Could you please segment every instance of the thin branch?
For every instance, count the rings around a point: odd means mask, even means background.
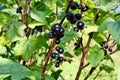
[[[90,63],[87,64],[81,68],[83,69],[90,65]]]
[[[58,19],[58,0],[56,3],[56,15],[55,16],[57,22]]]
[[[100,70],[93,79],[94,80],[96,79],[99,74],[100,74],[101,70]]]
[[[69,0],[68,1],[68,3],[67,8],[65,12],[66,13],[69,11]],[[64,21],[66,17],[66,15],[65,15],[61,21],[60,23],[61,25]]]
[[[79,67],[78,72],[77,72],[75,80],[79,80],[80,74],[81,76],[81,71],[82,71],[85,59],[86,55],[87,55],[88,51],[91,41],[93,35],[93,31],[92,33],[90,33],[87,43],[85,48],[83,48],[82,56]]]
[[[40,80],[44,80],[45,73],[48,62],[52,53],[54,46],[55,46],[56,38],[54,38],[50,48],[45,59],[45,63],[42,71],[42,79]]]
[[[111,55],[119,51],[120,50],[118,50],[117,49],[113,51],[109,54]]]
[[[20,4],[20,0],[15,0],[15,1],[19,8],[21,5]]]
[[[97,66],[96,67],[92,67],[87,75],[84,79],[85,80],[87,80],[92,74],[95,70],[96,70]]]

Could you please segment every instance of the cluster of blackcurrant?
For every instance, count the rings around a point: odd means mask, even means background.
[[[51,32],[49,32],[49,38],[56,38],[56,44],[59,44],[60,43],[60,39],[64,36],[64,27],[63,29],[59,23],[54,24],[51,28]]]
[[[100,42],[100,45],[104,51],[104,56],[105,54],[106,56],[107,52],[112,52],[112,48],[108,45],[107,41],[102,41],[104,42]]]
[[[64,51],[64,49],[58,46],[56,46],[55,49],[57,52],[53,52],[51,56],[51,58],[56,60],[56,62],[55,67],[59,67],[59,64],[65,59],[59,55],[62,54]]]
[[[16,10],[16,13],[22,14],[22,7],[18,7]]]
[[[82,15],[81,13],[77,13],[74,15],[74,13],[71,12],[68,12],[66,13],[66,17],[67,19],[71,24],[75,24],[77,22],[77,27],[74,27],[74,30],[75,32],[78,32],[79,30],[83,30],[84,29],[84,22],[83,21],[81,21]],[[69,6],[72,10],[75,10],[75,9],[81,9],[82,10],[82,12],[84,12],[87,11],[89,9],[89,6],[88,5],[82,5],[81,7],[78,3],[72,0],[69,2]],[[78,21],[78,22],[77,21]]]

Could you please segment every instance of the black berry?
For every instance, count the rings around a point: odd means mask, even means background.
[[[62,57],[60,57],[56,60],[60,60],[58,61],[61,62],[65,59]]]
[[[22,14],[22,7],[18,7],[16,11],[16,13],[18,13]]]
[[[58,59],[60,55],[57,53],[53,52],[51,56],[51,58],[56,59]]]
[[[56,48],[55,48],[57,52],[61,54],[62,53],[64,52],[64,49],[59,47],[60,46],[56,46]]]
[[[62,27],[59,31],[59,34],[63,34],[64,33],[64,29]]]
[[[58,23],[57,23],[53,25],[51,29],[53,32],[59,32],[61,28],[61,25]]]
[[[108,47],[108,45],[105,45],[104,48],[107,49]]]
[[[82,18],[82,14],[78,13],[76,13],[75,16],[77,20],[80,20]]]
[[[60,39],[56,39],[56,44],[59,44],[60,43]]]
[[[35,28],[36,28],[38,32],[39,30],[40,34],[43,30],[43,26],[36,26]]]
[[[72,24],[74,24],[78,21],[77,20],[74,15],[73,19],[70,20],[71,25]]]
[[[77,31],[78,33],[79,29],[78,27],[74,27],[73,29],[76,33]]]
[[[83,12],[87,11],[89,8],[88,4],[87,6],[86,4],[82,9]]]
[[[57,63],[56,62],[55,67],[59,67],[59,63]]]
[[[110,48],[107,50],[110,52],[112,52],[112,49]]]
[[[78,29],[83,30],[84,28],[84,22],[83,21],[79,21],[77,24]]]
[[[78,3],[74,1],[70,1],[69,3],[69,7],[73,10],[77,9],[79,6],[79,4]]]
[[[107,55],[107,50],[104,50],[104,55]]]
[[[49,32],[48,36],[50,37],[48,38],[54,38],[55,36],[54,32]]]

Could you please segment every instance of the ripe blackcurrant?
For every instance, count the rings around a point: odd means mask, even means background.
[[[71,12],[67,12],[69,13],[66,13],[67,20],[69,20],[69,21],[73,19],[74,18],[74,14]]]
[[[77,9],[79,6],[79,4],[78,3],[74,1],[70,1],[69,3],[69,7],[73,10]]]
[[[82,14],[78,13],[76,13],[75,16],[77,20],[80,20],[82,18]]]
[[[61,54],[62,53],[64,52],[64,49],[59,47],[60,46],[56,46],[56,48],[55,48],[57,52]]]
[[[39,30],[40,34],[43,30],[43,26],[36,26],[35,28],[36,28],[38,32]]]
[[[60,43],[60,39],[56,39],[56,44],[59,44]]]
[[[104,50],[104,56],[107,55],[107,50]]]
[[[57,63],[56,62],[55,67],[59,67],[59,63]]]
[[[82,9],[83,12],[87,11],[89,8],[88,4],[87,6],[86,4]]]
[[[64,33],[64,29],[62,27],[59,31],[59,34],[63,34]]]
[[[58,23],[57,23],[53,25],[51,29],[53,32],[59,32],[61,28],[61,25]]]
[[[107,50],[110,52],[112,52],[112,49],[110,48]]]
[[[60,55],[57,53],[53,52],[51,56],[51,58],[56,59],[58,59]]]
[[[105,45],[104,48],[107,49],[108,47],[108,45]]]
[[[48,36],[50,37],[48,38],[54,38],[55,36],[54,32],[49,32]]]
[[[84,22],[83,21],[79,21],[77,24],[77,27],[81,30],[85,29],[84,28]]]
[[[60,62],[61,62],[65,59],[62,57],[58,57],[57,61],[58,59],[59,61]]]
[[[77,31],[78,33],[79,29],[78,27],[74,27],[73,29],[76,33]]]
[[[77,20],[74,15],[73,19],[70,20],[71,25],[72,24],[74,24],[78,21]]]
[[[18,13],[22,14],[22,7],[18,7],[16,11],[16,13]]]

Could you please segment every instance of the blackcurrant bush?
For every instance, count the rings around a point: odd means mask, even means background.
[[[84,22],[83,21],[79,21],[77,24],[77,27],[81,30],[85,29],[84,28]]]
[[[69,3],[69,7],[73,10],[77,9],[79,6],[79,4],[78,3],[74,1],[70,1]]]
[[[56,44],[59,44],[60,43],[60,39],[56,39]]]
[[[76,13],[75,16],[77,20],[80,20],[82,18],[82,14],[80,13]]]
[[[78,33],[79,29],[78,27],[74,27],[73,29],[76,33],[77,31]]]
[[[58,23],[57,23],[53,25],[51,29],[53,32],[59,32],[61,28],[61,25]]]
[[[49,32],[48,36],[50,37],[48,38],[54,38],[55,36],[54,32]]]

